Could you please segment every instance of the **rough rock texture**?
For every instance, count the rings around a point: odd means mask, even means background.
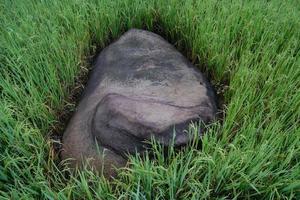
[[[91,157],[91,165],[100,170],[104,168],[104,175],[109,176],[114,174],[113,166],[118,167],[126,166],[126,155],[144,151],[147,146],[145,142],[153,137],[162,144],[168,145],[173,138],[174,130],[176,130],[175,145],[185,145],[190,139],[184,130],[188,128],[188,124],[192,121],[197,121],[201,120],[207,123],[214,119],[216,112],[216,106],[214,94],[210,85],[200,72],[182,55],[170,44],[161,37],[153,33],[143,30],[131,29],[122,36],[115,42],[104,49],[98,57],[87,86],[76,112],[70,121],[63,137],[63,144],[62,159],[72,158],[71,166],[74,166]]]

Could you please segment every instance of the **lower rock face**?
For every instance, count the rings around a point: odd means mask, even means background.
[[[96,169],[100,170],[104,169],[104,175],[108,177],[115,174],[114,166],[118,168],[126,165],[126,155],[144,151],[148,145],[144,143],[153,137],[160,143],[166,146],[173,140],[175,145],[182,145],[187,144],[190,138],[185,131],[191,121],[202,121],[207,123],[214,119],[216,112],[216,104],[214,94],[210,85],[202,74],[182,55],[170,44],[161,37],[153,33],[143,30],[131,29],[101,52],[94,67],[81,101],[64,134],[62,155],[63,159],[71,158],[71,165],[76,166],[87,159],[91,160],[91,165]]]

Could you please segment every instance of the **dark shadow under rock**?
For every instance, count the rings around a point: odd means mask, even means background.
[[[71,158],[71,166],[81,165],[87,159],[91,159],[91,165],[96,169],[100,170],[104,169],[103,173],[107,177],[115,174],[114,166],[118,168],[126,165],[127,161],[126,155],[144,151],[148,147],[147,143],[152,137],[164,146],[168,146],[174,138],[174,146],[181,146],[187,144],[191,138],[184,130],[188,128],[189,123],[201,121],[208,124],[215,118],[217,109],[215,96],[212,87],[200,71],[196,68],[170,44],[158,35],[144,30],[131,29],[101,52],[93,69],[85,91],[74,115],[71,119],[64,133],[62,155],[63,159]]]

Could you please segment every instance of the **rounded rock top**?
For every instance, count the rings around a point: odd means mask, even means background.
[[[83,164],[85,160],[91,158],[92,166],[103,171],[105,176],[110,176],[114,174],[113,166],[118,167],[126,166],[127,155],[145,151],[148,147],[147,141],[153,138],[167,147],[174,139],[174,144],[179,146],[187,144],[190,138],[185,131],[190,123],[200,121],[208,123],[214,120],[217,111],[216,100],[212,87],[202,73],[195,67],[179,52],[170,44],[160,36],[148,31],[136,29],[131,29],[124,34],[116,41],[104,49],[98,57],[81,100],[64,133],[62,159],[71,158],[71,166]]]

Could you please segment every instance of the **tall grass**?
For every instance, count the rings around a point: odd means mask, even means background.
[[[105,0],[42,1],[20,0],[16,1],[2,0],[0,4],[0,126],[0,199],[116,199],[254,199],[300,199],[300,25],[300,7],[297,1],[246,1],[238,0],[228,1],[160,0],[156,1],[128,0],[113,1]],[[57,163],[51,148],[48,135],[57,123],[59,113],[67,106],[74,109],[74,102],[66,102],[78,76],[89,67],[85,57],[92,55],[131,27],[142,28],[155,31],[158,25],[166,38],[187,54],[192,61],[198,60],[201,70],[210,74],[214,84],[229,83],[229,88],[225,91],[226,114],[223,122],[212,126],[202,140],[200,149],[193,144],[180,153],[171,152],[167,158],[163,157],[159,146],[154,145],[156,160],[132,158],[130,168],[122,170],[118,179],[109,182],[93,172],[86,170],[65,177],[66,168]]]

